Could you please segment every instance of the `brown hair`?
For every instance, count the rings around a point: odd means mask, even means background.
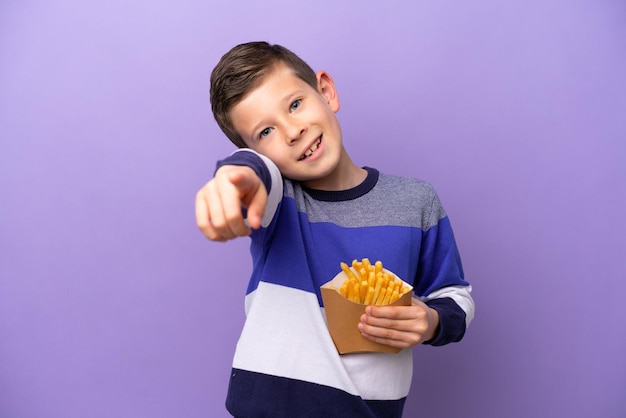
[[[246,94],[259,85],[265,76],[270,73],[274,66],[279,63],[283,63],[293,70],[294,74],[317,91],[317,81],[316,74],[308,64],[295,54],[286,48],[279,45],[272,45],[263,41],[240,44],[234,47],[222,57],[212,72],[210,82],[210,98],[212,111],[217,124],[231,141],[239,148],[248,147],[234,128],[229,115],[232,108],[244,98]]]

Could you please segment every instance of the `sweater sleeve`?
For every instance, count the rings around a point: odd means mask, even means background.
[[[464,286],[460,287],[451,287],[443,289],[438,295],[431,295],[432,299],[426,300],[425,304],[436,310],[439,315],[439,326],[437,334],[431,340],[424,342],[424,344],[438,346],[460,341],[463,337],[467,327],[473,317],[474,307],[474,303],[471,297],[471,286]]]
[[[246,148],[240,148],[224,159],[217,162],[215,172],[221,167],[227,165],[237,165],[250,167],[257,175],[263,183],[268,193],[268,200],[261,224],[264,228],[271,222],[282,198],[283,190],[283,186],[282,177],[278,168],[269,158],[250,149]],[[245,217],[245,208],[242,209]]]
[[[465,279],[460,257],[452,229],[450,221],[443,208],[436,193],[434,193],[430,216],[430,228],[424,232],[420,257],[420,266],[418,270],[419,283],[416,295],[426,304],[437,311],[440,319],[438,332],[433,339],[424,343],[432,345],[441,345],[460,341],[473,318],[475,306],[471,295],[472,287]]]

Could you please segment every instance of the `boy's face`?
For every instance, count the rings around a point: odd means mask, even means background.
[[[327,73],[321,71],[317,74],[318,90],[314,89],[298,77],[286,65],[280,64],[262,80],[259,86],[249,92],[231,111],[230,115],[233,125],[248,147],[268,157],[277,165],[283,176],[301,182],[306,186],[317,188],[333,188],[341,171],[340,167],[346,156],[343,148],[340,126],[335,114],[339,109],[339,102],[333,81]]]

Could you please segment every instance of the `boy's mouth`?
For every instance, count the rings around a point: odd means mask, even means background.
[[[303,160],[311,156],[318,148],[321,143],[322,139],[321,135],[311,146],[310,148],[305,151],[305,153],[297,160],[299,161]]]

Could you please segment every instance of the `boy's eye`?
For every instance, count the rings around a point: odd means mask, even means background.
[[[259,135],[260,138],[264,138],[268,136],[271,133],[272,129],[273,128],[266,128],[262,130]]]
[[[301,100],[299,99],[293,102],[290,107],[290,111],[293,111],[299,108],[301,104]]]

